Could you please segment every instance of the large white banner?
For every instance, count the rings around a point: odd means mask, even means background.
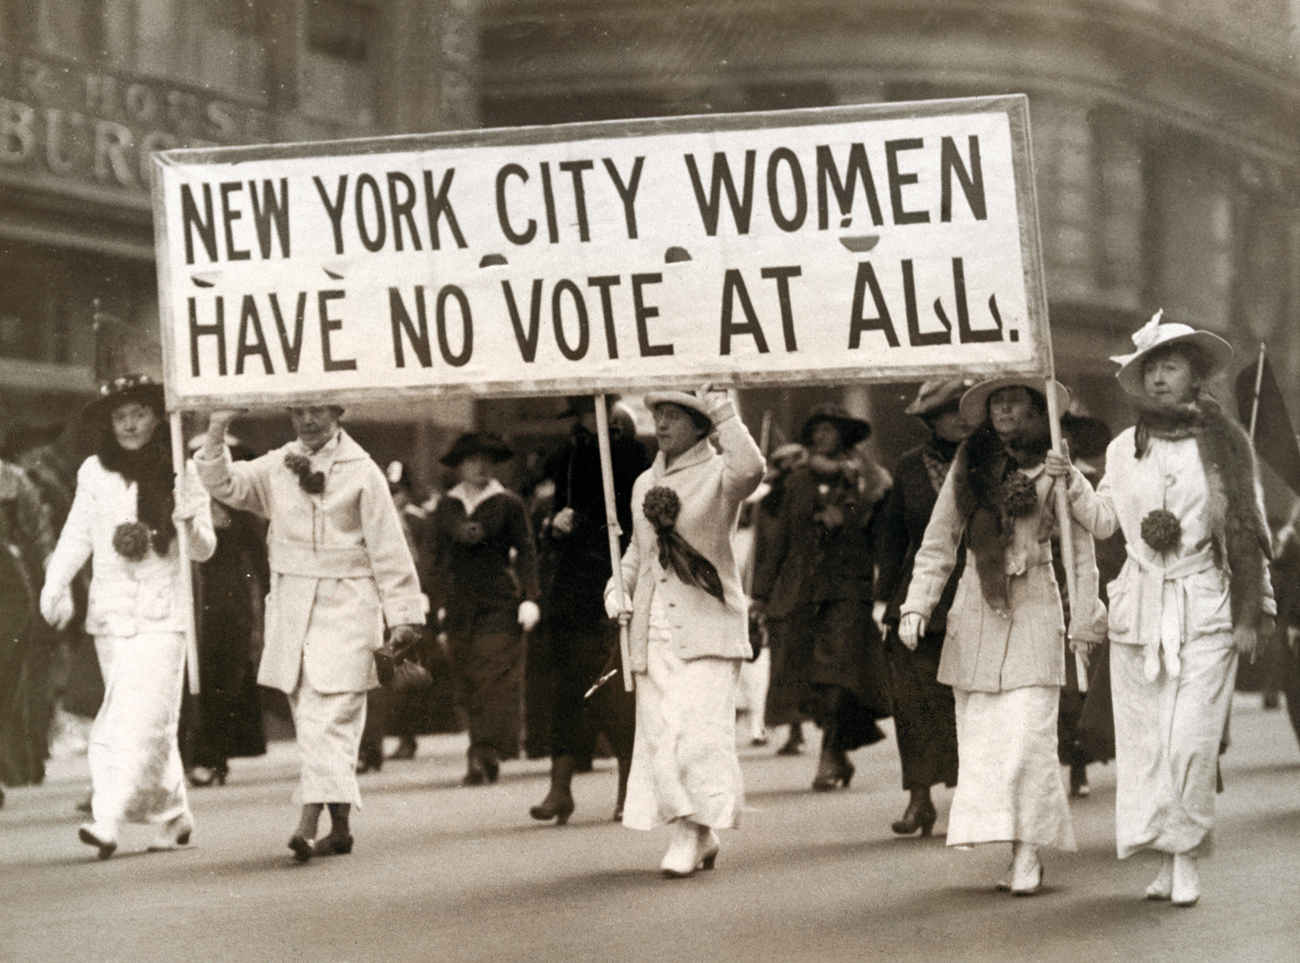
[[[154,204],[168,406],[394,398],[451,392],[508,395],[691,386],[906,380],[946,373],[1046,372],[1050,355],[1024,96],[462,132],[339,142],[168,151],[154,156]]]

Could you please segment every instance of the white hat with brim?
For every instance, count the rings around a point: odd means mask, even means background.
[[[1138,397],[1146,397],[1143,375],[1143,362],[1152,352],[1177,344],[1190,345],[1200,352],[1208,365],[1207,378],[1225,369],[1231,361],[1233,350],[1231,344],[1221,337],[1208,331],[1196,329],[1182,322],[1161,322],[1163,310],[1157,312],[1145,325],[1132,335],[1135,351],[1126,355],[1111,356],[1111,360],[1121,365],[1117,378],[1121,386],[1128,394]]]
[[[652,411],[660,404],[669,403],[700,413],[712,424],[712,418],[707,408],[704,400],[691,393],[681,391],[668,390],[647,393],[644,398],[644,402],[647,408]]]
[[[975,426],[983,424],[987,417],[987,403],[991,395],[1002,388],[1021,387],[1044,394],[1046,383],[1046,379],[1020,375],[1011,375],[985,380],[974,385],[962,395],[959,406],[959,411],[965,423]],[[1053,381],[1058,414],[1064,414],[1069,407],[1070,397],[1069,391],[1058,381]]]

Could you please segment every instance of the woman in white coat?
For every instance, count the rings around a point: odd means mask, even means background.
[[[1121,859],[1146,849],[1162,853],[1161,869],[1144,896],[1190,907],[1200,898],[1197,855],[1208,850],[1212,835],[1218,752],[1226,723],[1239,654],[1253,654],[1258,638],[1271,636],[1276,608],[1268,571],[1269,541],[1251,441],[1204,390],[1207,380],[1229,363],[1232,348],[1221,337],[1180,323],[1162,323],[1160,311],[1133,336],[1135,352],[1117,358],[1119,383],[1139,407],[1138,423],[1116,436],[1107,449],[1105,474],[1096,492],[1064,456],[1049,456],[1048,472],[1067,478],[1072,513],[1100,538],[1123,529],[1128,559],[1108,590],[1111,681],[1115,730],[1117,853]]]
[[[937,679],[953,688],[959,763],[958,783],[949,815],[947,846],[1011,842],[1011,872],[996,888],[1024,897],[1039,892],[1043,878],[1040,848],[1076,849],[1073,830],[1059,769],[1057,731],[1060,688],[1065,680],[1065,626],[1062,600],[1053,569],[1053,483],[1043,467],[1049,440],[1048,407],[1039,382],[1012,376],[981,381],[963,393],[959,409],[963,422],[979,426],[960,446],[944,480],[915,559],[910,584],[900,612],[899,640],[914,652],[955,565],[958,551],[965,552],[965,564],[949,609]],[[1076,647],[1101,641],[1104,625],[1092,537],[1077,523],[1074,527],[1074,587],[1068,636]],[[1068,407],[1068,391],[1053,382],[1060,410]]]
[[[271,586],[267,600],[265,642],[257,682],[287,693],[292,710],[302,766],[297,794],[301,807],[299,823],[288,844],[297,860],[351,852],[350,810],[361,803],[355,768],[364,723],[367,691],[379,685],[373,654],[382,647],[385,622],[391,629],[391,646],[399,653],[418,643],[425,607],[412,558],[383,473],[366,452],[338,425],[343,410],[334,405],[289,408],[296,439],[252,461],[232,462],[223,440],[233,412],[216,412],[211,415],[204,445],[195,458],[200,478],[213,496],[225,504],[270,519],[267,538]],[[317,841],[318,820],[325,805],[330,809],[331,832]]]
[[[741,662],[750,656],[746,602],[731,542],[741,504],[760,484],[765,469],[762,455],[725,393],[649,392],[645,402],[653,413],[659,453],[632,488],[633,537],[604,593],[607,613],[630,621],[630,666],[635,680],[636,733],[622,824],[629,828],[648,831],[665,822],[673,824],[673,836],[660,866],[666,877],[682,877],[713,866],[720,846],[715,830],[736,827],[743,794],[735,743],[735,691]],[[620,610],[614,578],[619,578],[631,611]],[[709,443],[711,432],[717,437],[718,451]]]
[[[128,375],[102,385],[85,418],[100,429],[99,449],[80,466],[74,500],[48,567],[41,597],[42,616],[57,629],[66,626],[74,614],[70,583],[88,559],[93,565],[85,628],[94,638],[106,691],[92,728],[89,747],[93,822],[80,826],[79,838],[106,860],[117,849],[120,826],[127,821],[161,824],[149,850],[166,850],[187,844],[194,828],[177,741],[185,657],[186,610],[177,549],[177,525],[187,528],[191,560],[205,561],[216,547],[207,496],[190,469],[185,483],[173,488],[170,436],[164,417],[162,386],[143,375]]]

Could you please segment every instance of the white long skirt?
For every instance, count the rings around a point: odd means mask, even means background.
[[[176,632],[152,632],[127,637],[102,635],[95,637],[96,652],[105,682],[105,696],[91,728],[88,756],[92,785],[92,810],[96,824],[113,828],[123,822],[164,823],[188,810],[184,773],[177,742],[185,656],[184,634]]]
[[[1143,647],[1112,644],[1110,660],[1116,751],[1116,847],[1120,859],[1147,848],[1167,853],[1208,852],[1212,845],[1217,763],[1235,681],[1238,658],[1229,632],[1187,640],[1180,649],[1180,675],[1172,677],[1162,668],[1155,682],[1148,682],[1143,673]]]
[[[737,827],[743,800],[742,778],[735,747],[735,696],[740,660],[717,658],[682,660],[674,654],[671,639],[662,631],[652,628],[648,645],[647,672],[635,674],[636,721],[634,749],[624,809],[623,826],[646,831],[683,816],[696,823],[718,829]]]
[[[1073,851],[1076,846],[1057,754],[1057,723],[1060,689],[1055,686],[1027,686],[992,694],[954,688],[959,762],[958,783],[950,811],[947,838],[948,846],[1014,841]]]
[[[348,803],[360,810],[361,798],[355,769],[366,715],[366,692],[323,693],[313,687],[304,668],[300,673],[298,688],[289,696],[300,759],[300,778],[293,800],[300,805],[319,803]]]

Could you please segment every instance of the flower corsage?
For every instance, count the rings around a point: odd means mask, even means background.
[[[1002,484],[1003,505],[1009,517],[1025,517],[1033,514],[1038,506],[1037,490],[1033,480],[1020,472],[1013,472]]]
[[[130,561],[139,561],[143,559],[148,550],[152,536],[150,528],[142,522],[134,521],[120,524],[115,528],[112,540],[113,547],[118,554]]]
[[[1181,540],[1181,523],[1176,515],[1164,508],[1151,510],[1142,520],[1140,531],[1142,539],[1155,551],[1162,554],[1178,546]]]
[[[306,456],[293,452],[286,454],[284,461],[285,466],[298,477],[299,484],[304,492],[315,495],[323,493],[325,486],[325,476],[323,472],[311,470],[311,462]]]

